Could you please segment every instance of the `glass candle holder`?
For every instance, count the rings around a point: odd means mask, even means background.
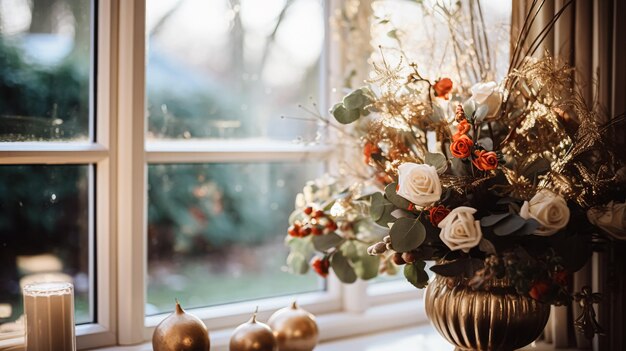
[[[24,311],[26,322],[26,351],[76,351],[74,313],[74,291],[72,283],[54,282],[28,284],[23,288],[24,302]]]

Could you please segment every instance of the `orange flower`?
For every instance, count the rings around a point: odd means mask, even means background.
[[[459,138],[463,135],[467,134],[471,128],[471,126],[467,120],[461,120],[459,123],[458,127],[458,131],[453,136],[453,140],[457,140]]]
[[[471,154],[471,149],[474,144],[471,138],[464,134],[459,136],[453,142],[450,146],[450,150],[453,156],[457,158],[468,158]]]
[[[314,257],[311,263],[311,265],[315,272],[319,275],[324,278],[326,278],[329,272],[330,264],[329,260],[326,257],[322,258],[318,257]]]
[[[536,300],[542,301],[543,297],[549,293],[551,287],[549,283],[545,281],[541,280],[534,282],[529,292],[530,297],[531,297]]]
[[[474,150],[474,158],[472,162],[476,168],[483,171],[492,170],[496,169],[498,165],[498,161],[496,153],[492,151],[480,150]]]
[[[447,78],[443,78],[437,81],[436,81],[433,87],[435,91],[435,96],[443,98],[447,100],[449,97],[448,95],[450,91],[451,91],[453,87],[453,83],[451,79]]]
[[[440,205],[429,209],[429,217],[431,224],[435,227],[437,227],[440,221],[441,222],[450,212],[450,210],[446,207],[442,205]]]
[[[365,145],[363,150],[364,160],[365,163],[368,164],[370,163],[372,154],[378,154],[381,152],[380,148],[376,145],[368,141]]]

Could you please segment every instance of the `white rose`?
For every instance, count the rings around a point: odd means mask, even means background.
[[[442,191],[440,180],[435,167],[426,164],[404,163],[398,167],[398,189],[397,194],[416,205],[424,207],[431,205],[440,199]]]
[[[568,224],[570,216],[570,212],[565,200],[560,196],[546,189],[541,189],[529,202],[525,201],[520,211],[520,216],[526,219],[532,218],[538,221],[540,226],[533,234],[541,236],[549,236],[554,234]]]
[[[461,206],[454,209],[437,225],[441,228],[440,237],[443,242],[452,250],[462,250],[467,253],[472,248],[478,245],[482,238],[482,233],[479,220],[475,220],[473,215],[477,210],[473,208]]]
[[[472,99],[479,105],[486,105],[488,109],[487,113],[486,118],[491,118],[496,116],[500,109],[503,97],[503,95],[498,89],[497,82],[489,81],[491,82],[479,83],[476,84],[471,87]]]
[[[626,203],[615,203],[612,201],[606,205],[601,207],[592,208],[588,210],[587,215],[590,222],[605,231],[616,239],[621,240],[626,240]]]

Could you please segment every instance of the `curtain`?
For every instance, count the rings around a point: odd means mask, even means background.
[[[575,68],[574,79],[589,107],[595,102],[605,112],[601,117],[603,122],[626,111],[626,66],[623,62],[626,52],[626,0],[573,0],[562,14],[559,20],[544,40],[542,49],[536,54],[540,55],[546,51]],[[574,275],[573,289],[578,292],[583,285],[592,286],[593,290],[604,294],[604,301],[596,309],[599,320],[606,332],[606,336],[596,336],[591,343],[573,330],[573,318],[578,315],[580,307],[573,303],[571,308],[561,307],[554,308],[545,333],[546,339],[557,348],[576,347],[581,349],[608,350],[626,350],[624,318],[626,314],[624,287],[624,280],[626,261],[626,252],[623,244],[619,246],[602,253],[596,253],[590,263]],[[569,0],[535,0],[536,5],[544,3],[531,29],[531,38],[539,33],[554,15],[567,4]],[[513,0],[513,8],[511,26],[512,45],[514,45],[527,13],[532,8],[533,0]],[[614,140],[624,149],[626,145],[625,141],[626,131],[622,128],[613,131]]]

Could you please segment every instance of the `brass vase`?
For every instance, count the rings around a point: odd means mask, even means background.
[[[425,306],[427,315],[439,333],[459,350],[473,350],[506,351],[514,350],[525,346],[537,339],[542,332],[547,322],[550,311],[550,305],[542,303],[517,293],[505,280],[493,280],[487,283],[484,288],[475,291],[467,285],[467,281],[454,280],[453,282],[444,277],[438,276],[428,285],[425,296]]]

